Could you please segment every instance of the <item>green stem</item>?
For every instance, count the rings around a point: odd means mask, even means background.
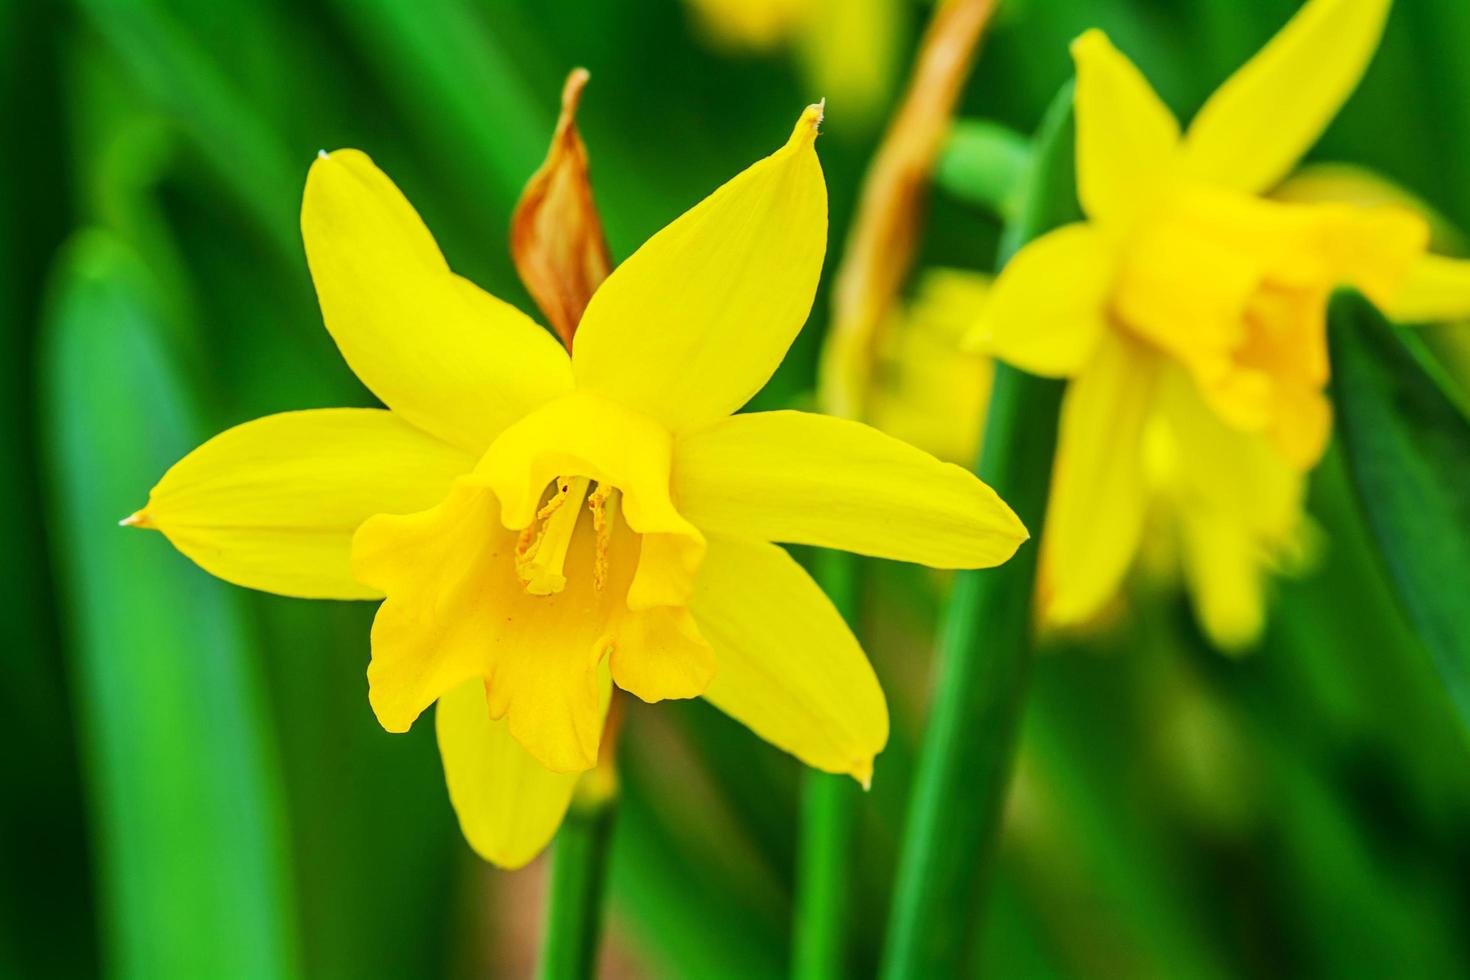
[[[939,642],[938,672],[930,721],[921,749],[897,875],[882,973],[887,980],[959,975],[972,948],[1007,785],[1027,679],[1032,642],[1033,596],[1039,541],[1048,495],[1064,382],[1037,378],[1003,364],[997,367],[977,472],[1008,502],[1034,536],[1009,563],[992,570],[962,572],[957,576]],[[1070,88],[1060,95],[1039,132],[1024,205],[1003,246],[1006,259],[1024,242],[1076,217]]]
[[[792,977],[802,980],[845,977],[853,844],[861,790],[850,776],[807,771],[803,788],[796,882],[796,912],[793,945]],[[860,559],[845,552],[819,551],[812,569],[829,597],[851,625],[856,612]]]
[[[614,793],[596,801],[574,801],[557,836],[553,857],[545,926],[538,975],[541,980],[582,980],[595,975],[600,938],[609,844],[616,807],[616,797]]]

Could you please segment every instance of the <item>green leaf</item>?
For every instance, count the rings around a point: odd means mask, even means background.
[[[202,436],[193,400],[172,366],[147,271],[115,239],[90,231],[70,245],[61,264],[43,338],[43,433],[53,492],[49,514],[91,793],[93,831],[100,870],[105,949],[112,973],[124,977],[282,977],[296,974],[296,942],[277,761],[236,591],[194,567],[157,534],[117,527],[117,521],[141,504],[149,486]]]
[[[960,975],[973,945],[1010,773],[1032,651],[1033,594],[1039,544],[1049,490],[1064,382],[1032,376],[1004,364],[997,364],[977,471],[1015,511],[1033,535],[1013,559],[999,568],[958,573],[939,640],[937,676],[931,712],[917,768],[895,887],[882,975],[889,980]],[[1071,85],[1060,92],[1042,125],[1022,207],[1001,244],[1005,262],[1026,242],[1077,217]]]
[[[420,118],[450,156],[449,163],[470,168],[482,198],[507,211],[546,153],[553,125],[558,90],[539,91],[531,86],[512,58],[503,13],[493,29],[485,13],[465,0],[350,0],[336,0],[345,25],[356,34],[393,95],[403,100],[405,111]]]
[[[1359,499],[1400,602],[1434,660],[1463,723],[1470,729],[1470,604],[1465,596],[1470,574],[1470,421],[1446,390],[1426,352],[1411,334],[1396,332],[1367,300],[1353,292],[1335,295],[1330,309],[1330,342],[1334,398],[1342,441]]]
[[[244,205],[281,256],[294,260],[300,250],[297,217],[302,184],[309,160],[306,153],[296,157],[249,102],[240,95],[224,68],[214,63],[189,34],[153,5],[115,0],[80,0],[79,7],[152,104],[187,132],[201,155],[209,162],[224,186]]]
[[[1024,136],[1005,126],[988,120],[972,119],[956,121],[935,171],[935,182],[945,191],[966,202],[993,211],[1007,220],[1012,219],[1021,202],[1024,179],[1031,165],[1031,142]]]

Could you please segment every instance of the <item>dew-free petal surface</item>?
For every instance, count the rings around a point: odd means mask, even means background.
[[[352,535],[363,522],[377,513],[411,513],[433,505],[447,493],[453,478],[473,467],[475,458],[379,409],[326,409],[281,413],[245,423],[215,436],[172,467],[154,488],[137,522],[160,529],[178,549],[212,574],[239,585],[285,595],[312,598],[365,599],[382,595],[353,576],[350,559]]]

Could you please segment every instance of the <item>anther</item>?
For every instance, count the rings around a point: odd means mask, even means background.
[[[600,592],[605,584],[608,570],[612,528],[617,516],[619,498],[616,489],[604,483],[599,483],[588,497],[588,505],[593,517],[593,526],[596,536],[596,547],[593,573],[594,589]]]

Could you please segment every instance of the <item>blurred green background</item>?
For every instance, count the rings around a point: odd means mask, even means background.
[[[841,58],[814,66],[811,37],[761,51],[725,45],[679,0],[212,0],[6,0],[0,4],[0,361],[4,739],[0,739],[0,977],[520,976],[532,969],[545,862],[511,876],[481,865],[459,837],[428,724],[396,737],[378,729],[365,698],[369,604],[306,603],[245,592],[209,578],[155,537],[117,529],[166,467],[211,433],[271,411],[369,402],[322,330],[295,223],[306,169],[317,149],[355,146],[371,154],[415,202],[457,270],[530,311],[506,251],[510,207],[546,150],[563,77],[576,64],[593,73],[580,117],[613,254],[619,258],[722,181],[779,144],[803,105],[830,95],[821,153],[831,195],[830,282],[863,173],[930,7],[892,0],[831,37]],[[1313,571],[1278,584],[1265,641],[1239,660],[1209,650],[1178,595],[1150,590],[1103,635],[1047,648],[1036,672],[995,887],[976,944],[979,968],[993,977],[1470,976],[1470,753],[1440,681],[1393,601],[1335,452],[1312,481],[1323,552]],[[606,973],[618,976],[760,977],[787,971],[799,766],[701,702],[631,710],[613,859]],[[1084,28],[1101,25],[1139,62],[1174,109],[1185,115],[1296,9],[1291,0],[1008,0],[985,44],[962,109],[1029,133],[1070,70],[1065,45]],[[1369,78],[1312,158],[1369,165],[1410,189],[1462,229],[1470,224],[1470,7],[1463,0],[1400,0]],[[859,617],[893,709],[893,737],[863,803],[856,868],[854,973],[873,972],[926,694],[932,633],[945,583],[922,568],[881,564],[866,579]],[[996,218],[938,190],[932,201],[920,264],[990,269],[999,229]],[[807,400],[826,316],[826,295],[760,406]],[[845,107],[842,72],[860,74]]]

